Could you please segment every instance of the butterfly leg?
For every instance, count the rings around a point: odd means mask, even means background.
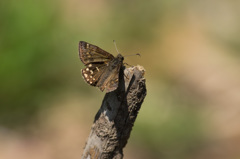
[[[129,72],[127,72],[127,76],[124,72],[124,76],[128,81],[130,79],[129,74]]]
[[[128,66],[132,67],[134,66],[127,63],[122,63],[125,65],[129,65]]]
[[[124,74],[125,78],[127,78],[129,80],[128,76]]]

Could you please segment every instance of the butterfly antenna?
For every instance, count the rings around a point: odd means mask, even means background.
[[[133,56],[138,55],[140,57],[142,56],[138,53],[135,54],[127,55],[126,55],[123,57],[129,56]]]
[[[113,42],[115,46],[117,53],[119,53],[120,54],[117,48],[116,41],[114,39]],[[140,57],[142,56],[138,53],[135,54],[127,55],[126,55],[123,57],[129,56],[133,56],[138,55]]]
[[[115,40],[113,40],[113,42],[115,46],[115,48],[118,54],[120,54],[117,48],[117,46]]]

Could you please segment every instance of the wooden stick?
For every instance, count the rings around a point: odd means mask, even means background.
[[[146,95],[146,91],[145,80],[143,76],[145,71],[142,66],[135,66],[124,70],[124,66],[120,71],[119,78],[119,85],[116,91],[107,93],[104,98],[101,107],[97,113],[94,122],[92,126],[91,131],[82,156],[82,159],[123,159],[123,149],[126,145],[139,110],[140,110],[141,106]]]

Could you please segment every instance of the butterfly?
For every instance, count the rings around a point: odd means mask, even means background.
[[[106,51],[105,51],[97,46],[91,44],[80,40],[79,45],[79,56],[81,60],[86,67],[86,68],[82,69],[81,71],[84,79],[89,85],[97,87],[102,91],[106,90],[106,92],[110,92],[115,90],[118,88],[119,78],[119,73],[120,69],[123,65],[123,63],[124,57],[120,54],[119,54],[115,57],[111,54]]]

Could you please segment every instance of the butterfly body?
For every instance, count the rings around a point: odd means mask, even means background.
[[[98,87],[102,92],[105,88],[107,93],[115,90],[118,86],[119,80],[119,73],[121,66],[122,68],[124,57],[120,54],[119,54],[115,57],[111,54],[94,45],[88,43],[80,40],[79,45],[79,56],[81,60],[86,67],[86,68],[82,69],[82,75],[85,81],[89,84],[93,86]]]

